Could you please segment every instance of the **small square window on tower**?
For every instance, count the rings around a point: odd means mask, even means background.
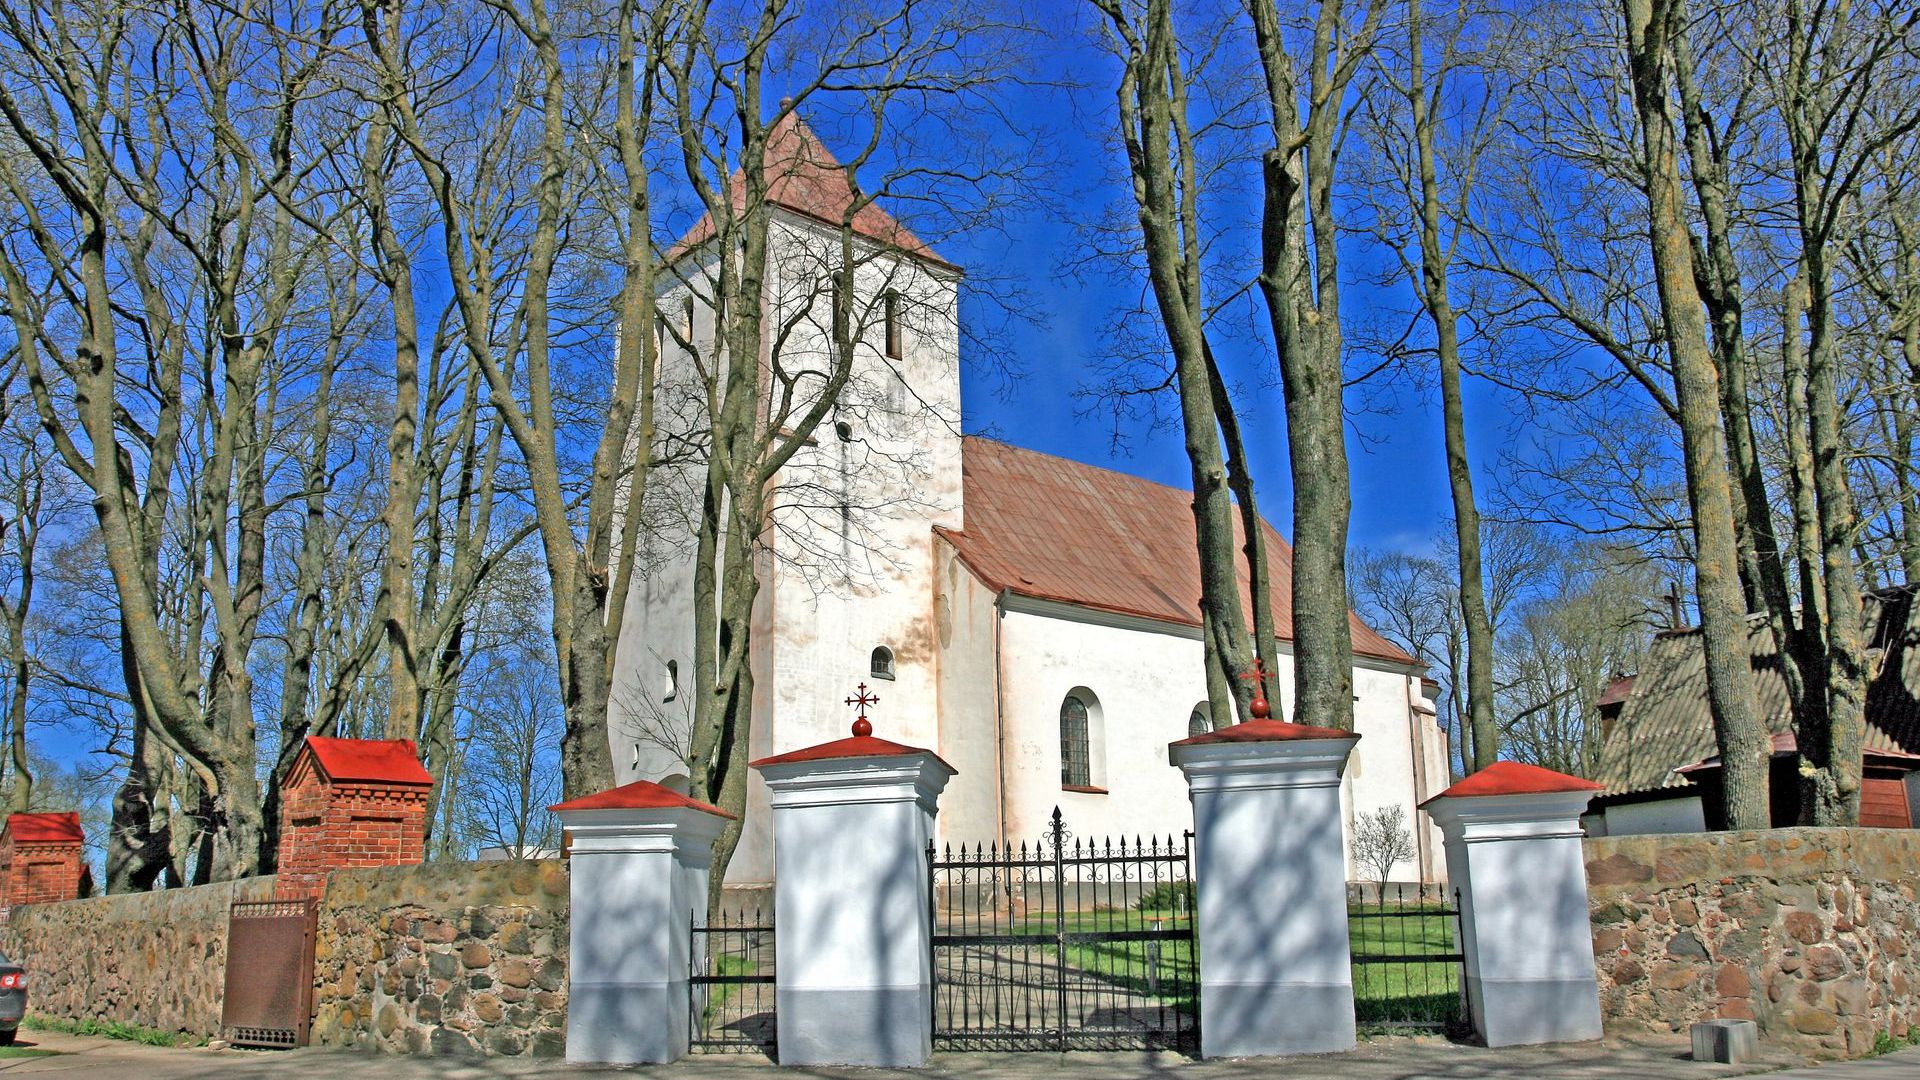
[[[900,322],[900,298],[897,290],[888,290],[884,297],[884,324],[886,357],[896,359],[902,356],[902,330]]]

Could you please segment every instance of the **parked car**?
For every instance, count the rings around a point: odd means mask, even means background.
[[[17,1030],[25,1012],[27,992],[27,972],[0,953],[0,1046],[10,1045],[15,1041]]]

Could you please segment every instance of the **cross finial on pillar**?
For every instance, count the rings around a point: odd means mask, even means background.
[[[1267,676],[1262,658],[1256,655],[1253,662],[1252,670],[1242,674],[1240,678],[1254,683],[1255,695],[1249,710],[1254,719],[1266,719],[1270,717],[1270,706],[1266,697],[1264,684]]]
[[[870,692],[863,681],[858,686],[856,695],[848,698],[845,703],[858,710],[858,715],[852,726],[852,734],[857,737],[866,737],[871,735],[873,728],[866,715],[867,708],[878,703],[878,697]]]

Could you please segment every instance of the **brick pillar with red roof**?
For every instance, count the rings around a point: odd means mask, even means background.
[[[309,737],[294,761],[283,785],[275,899],[317,898],[324,889],[328,873],[337,869],[407,865],[423,862],[426,811],[433,779],[418,759],[416,745],[410,740],[363,740]]]
[[[1449,876],[1460,893],[1460,932],[1468,1002],[1476,1032],[1491,1047],[1589,1040],[1602,1037],[1602,1019],[1594,958],[1580,816],[1601,784],[1518,762],[1500,761],[1458,782],[1422,806],[1443,832]]]
[[[9,815],[0,836],[0,907],[77,899],[84,893],[83,884],[91,880],[84,856],[84,836],[77,812],[17,813]]]

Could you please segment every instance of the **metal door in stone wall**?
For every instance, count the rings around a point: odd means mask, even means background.
[[[317,905],[314,899],[237,902],[231,906],[222,1015],[222,1035],[234,1045],[286,1049],[307,1044],[311,1018]]]

